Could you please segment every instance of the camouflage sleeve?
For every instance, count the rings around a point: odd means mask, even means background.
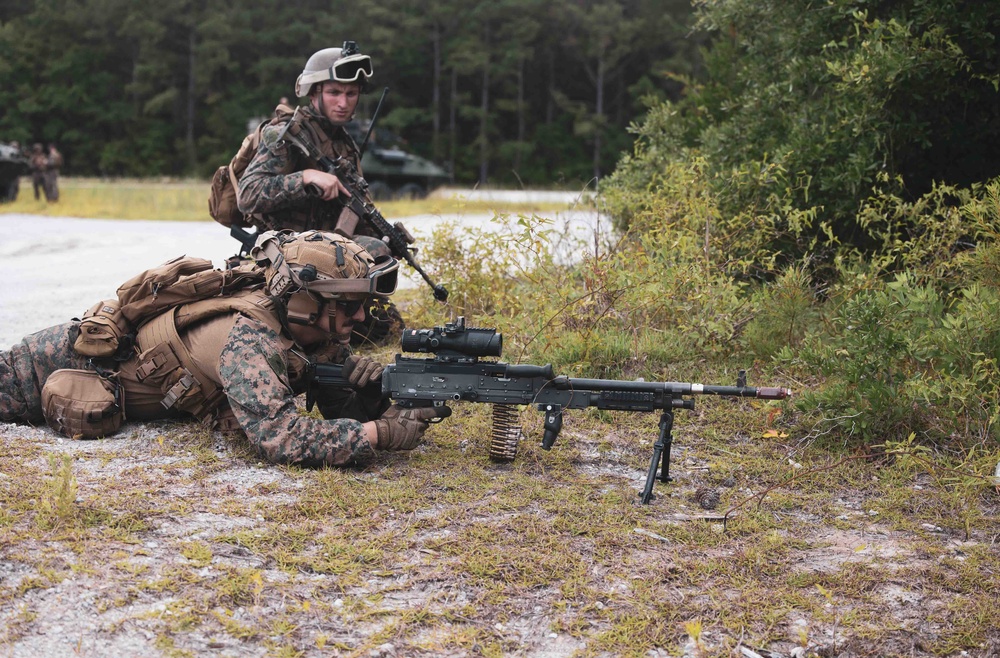
[[[239,210],[245,214],[266,214],[300,204],[308,198],[297,156],[286,142],[277,139],[283,125],[274,125],[264,129],[256,155],[252,158],[239,182],[237,199]]]
[[[49,376],[57,370],[65,368],[88,369],[88,358],[77,354],[72,348],[79,332],[79,322],[71,322],[50,327],[27,336],[8,351],[0,351],[0,420],[36,423],[43,421],[41,397],[41,390]]]
[[[374,453],[370,444],[364,437],[361,423],[347,418],[320,420],[300,414],[295,401],[295,395],[289,381],[286,358],[275,333],[255,320],[242,317],[235,323],[220,357],[220,372],[223,386],[237,420],[261,455],[270,462],[311,466],[345,464],[370,458]]]

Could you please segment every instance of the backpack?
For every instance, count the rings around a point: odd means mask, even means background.
[[[237,198],[239,181],[251,160],[257,152],[262,136],[263,130],[268,126],[285,121],[294,112],[293,108],[280,103],[275,110],[273,118],[269,121],[262,121],[255,130],[245,137],[239,149],[229,164],[218,168],[212,178],[208,203],[210,216],[216,221],[227,227],[236,226],[249,229],[252,225],[238,208]]]
[[[86,312],[80,322],[80,332],[73,348],[80,354],[93,357],[129,357],[135,331],[146,322],[168,310],[187,303],[218,296],[227,296],[238,290],[264,283],[264,269],[251,261],[226,270],[213,269],[212,261],[195,257],[181,256],[138,274],[121,285],[117,291],[117,299],[99,302]]]

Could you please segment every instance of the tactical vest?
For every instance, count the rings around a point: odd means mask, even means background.
[[[224,314],[242,314],[258,321],[279,334],[283,350],[288,351],[294,342],[281,335],[281,325],[271,299],[261,290],[240,291],[229,297],[216,297],[182,305],[159,315],[142,326],[136,337],[137,358],[121,366],[121,376],[128,390],[128,381],[136,381],[144,387],[157,389],[164,395],[158,404],[163,408],[138,409],[140,417],[163,417],[163,410],[189,414],[217,429],[229,431],[239,429],[229,410],[224,391],[213,375],[220,353],[207,353],[196,345],[189,349],[181,337],[186,329]]]
[[[292,230],[298,232],[313,229],[332,231],[342,208],[339,202],[310,197],[297,207],[266,214],[249,216],[245,219],[259,230]],[[288,127],[289,131],[301,131],[304,138],[308,139],[322,155],[332,158],[343,157],[351,160],[362,177],[359,149],[345,128],[334,126],[332,137],[321,125],[321,119],[315,116],[310,108],[301,108],[294,118],[294,124]],[[286,148],[297,164],[295,171],[310,169],[324,170],[319,162],[307,156],[289,143]],[[289,114],[278,114],[276,109],[276,115],[265,130],[281,130],[293,117]],[[362,235],[368,234],[359,224],[357,234]]]

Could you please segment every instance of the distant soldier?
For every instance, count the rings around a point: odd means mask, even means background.
[[[194,418],[216,429],[242,432],[263,458],[275,463],[313,466],[346,464],[372,456],[374,450],[411,450],[418,445],[431,420],[451,415],[448,407],[407,409],[392,404],[381,395],[382,365],[367,356],[352,355],[347,344],[354,324],[364,317],[363,309],[370,296],[389,296],[395,291],[398,263],[392,258],[377,261],[357,244],[338,235],[311,231],[300,234],[271,232],[261,236],[252,252],[256,265],[241,275],[249,277],[245,287],[170,308],[141,323],[131,340],[113,344],[115,352],[88,358],[79,341],[89,335],[78,320],[36,332],[0,355],[0,421],[37,423],[43,420],[65,435],[95,438],[115,433],[126,419]],[[348,389],[320,388],[315,399],[324,420],[301,414],[294,399],[309,388],[309,365],[317,361],[343,362]],[[115,310],[102,301],[95,313],[113,319]]]
[[[35,200],[40,200],[42,192],[45,192],[46,200],[48,200],[48,194],[45,188],[45,175],[48,159],[41,143],[35,143],[32,147],[28,163],[31,177]]]
[[[51,202],[57,202],[59,198],[58,179],[60,170],[64,163],[63,157],[56,147],[54,143],[49,143],[44,174],[44,186],[47,200]]]

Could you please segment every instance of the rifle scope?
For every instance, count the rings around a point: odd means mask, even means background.
[[[445,352],[457,353],[470,357],[500,357],[502,349],[502,335],[492,328],[465,328],[464,317],[460,316],[456,323],[449,323],[444,326],[431,329],[404,329],[401,340],[401,347],[404,352],[440,353]]]

